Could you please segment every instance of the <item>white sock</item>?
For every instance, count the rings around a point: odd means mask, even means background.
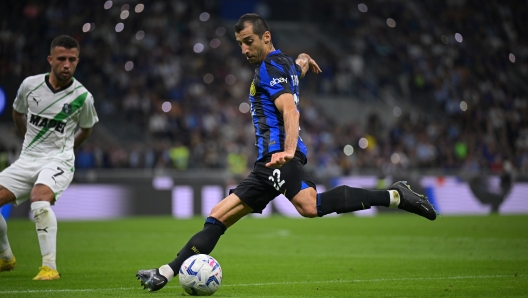
[[[1,214],[0,215],[0,258],[4,259],[5,260],[10,260],[13,256],[8,240],[7,235],[7,224],[5,220]]]
[[[38,238],[42,256],[42,266],[47,266],[57,271],[56,264],[56,250],[57,228],[57,220],[55,215],[50,206],[50,203],[46,201],[38,201],[31,204],[31,208],[35,221]]]
[[[160,274],[167,278],[168,282],[170,282],[174,277],[174,273],[172,269],[169,265],[165,264],[167,265],[163,265],[158,269],[160,273]]]
[[[400,202],[400,195],[398,191],[396,190],[388,190],[390,195],[390,207],[393,208],[397,208]]]

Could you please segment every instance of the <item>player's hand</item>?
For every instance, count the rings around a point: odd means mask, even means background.
[[[301,66],[302,71],[300,77],[301,78],[303,78],[308,71],[310,70],[315,73],[321,73],[322,71],[314,59],[312,59],[309,55],[305,53],[301,53],[297,59],[296,58],[296,63],[300,66]]]
[[[310,56],[309,63],[309,67],[312,72],[317,73],[321,73],[322,71],[318,65],[315,60],[313,60]]]
[[[273,168],[279,168],[294,157],[294,153],[281,152],[277,152],[277,153],[272,154],[271,161],[266,164],[266,167]]]

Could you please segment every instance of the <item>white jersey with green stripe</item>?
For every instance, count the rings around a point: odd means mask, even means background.
[[[27,115],[27,131],[25,135],[21,155],[26,157],[60,159],[64,161],[74,161],[74,136],[78,125],[83,128],[90,128],[99,120],[95,109],[93,96],[81,83],[74,79],[69,85],[55,91],[49,82],[49,74],[41,74],[25,78],[19,89],[13,105],[14,110]]]

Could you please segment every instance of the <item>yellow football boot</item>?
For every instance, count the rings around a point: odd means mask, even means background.
[[[47,266],[42,266],[44,267],[39,267],[40,271],[33,279],[34,280],[55,280],[60,278],[60,274],[56,270],[52,269]]]
[[[11,259],[6,261],[6,260],[0,258],[0,272],[5,271],[9,271],[14,269],[16,265],[16,260],[14,256]]]

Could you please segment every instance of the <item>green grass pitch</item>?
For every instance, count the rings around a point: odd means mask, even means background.
[[[244,218],[226,232],[211,255],[219,261],[223,270],[223,284],[213,296],[220,297],[528,297],[528,216],[505,216],[441,217],[432,222],[416,216],[397,213],[367,218],[350,215],[319,219],[293,219],[274,217],[266,219]],[[28,220],[9,220],[8,226],[11,245],[17,259],[17,267],[14,271],[0,273],[0,297],[176,297],[187,296],[180,287],[177,278],[160,291],[151,293],[142,289],[135,275],[138,269],[150,269],[169,262],[192,235],[202,227],[204,219],[177,220],[165,217],[142,217],[110,221],[82,222],[59,222],[58,247],[58,263],[61,279],[54,281],[32,281],[40,265],[40,256],[34,224]]]

